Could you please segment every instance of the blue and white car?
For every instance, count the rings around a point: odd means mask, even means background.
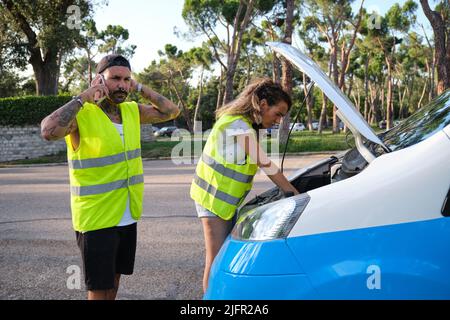
[[[287,59],[296,67],[307,74],[338,108],[338,116],[353,133],[356,147],[343,154],[325,159],[309,167],[297,170],[289,179],[302,193],[297,196],[285,198],[276,187],[252,199],[240,209],[237,223],[221,249],[213,264],[205,299],[450,299],[450,89],[394,128],[377,136],[348,99],[329,79],[313,61],[292,46],[279,43],[269,43],[273,50]]]

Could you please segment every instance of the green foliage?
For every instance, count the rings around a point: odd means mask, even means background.
[[[386,17],[388,27],[402,32],[407,32],[411,24],[415,23],[416,15],[415,17],[415,12],[418,6],[413,0],[409,0],[402,7],[397,3],[392,6],[386,14],[385,19]]]
[[[202,122],[202,131],[212,128],[215,121],[215,113],[217,100],[218,90],[218,81],[217,77],[214,77],[204,84],[201,103],[199,109],[199,115],[198,120]],[[191,90],[190,94],[188,98],[188,103],[191,105],[195,105],[198,97],[198,88],[194,89],[196,90]]]
[[[196,66],[201,66],[205,69],[210,70],[210,67],[213,61],[213,58],[212,53],[206,45],[201,46],[203,47],[196,47],[192,48],[185,54],[185,58],[188,63],[195,67]]]
[[[61,0],[46,1],[48,0],[24,0],[20,1],[0,1],[0,32],[2,36],[0,41],[1,47],[6,48],[5,56],[14,67],[24,68],[28,64],[28,60],[30,52],[34,48],[41,48],[43,52],[49,51],[60,52],[67,52],[71,50],[76,46],[75,41],[79,40],[80,34],[76,28],[71,29],[68,23],[67,9],[72,3]],[[88,15],[92,13],[92,1],[80,0],[75,3],[80,10],[80,19],[85,19]],[[24,25],[32,32],[36,32],[36,39],[25,38]],[[31,43],[31,41],[36,41],[36,43]]]
[[[19,86],[20,78],[18,75],[12,72],[5,70],[1,70],[0,68],[0,71],[2,71],[0,79],[0,98],[2,97],[6,97],[15,96],[19,94],[20,88]]]
[[[0,125],[13,126],[38,125],[41,121],[41,120],[54,111],[71,100],[71,96],[59,95],[61,96],[30,96],[22,97],[4,98],[0,99]]]
[[[129,37],[129,30],[119,25],[108,25],[106,29],[98,32],[95,21],[88,19],[81,24],[81,35],[77,42],[77,46],[82,49],[83,55],[77,54],[67,56],[64,62],[64,72],[63,70],[64,79],[60,92],[70,92],[75,94],[83,91],[88,88],[96,67],[96,63],[93,58],[104,54],[115,53],[121,54],[130,59],[135,54],[136,45],[126,45],[125,43]]]
[[[60,89],[61,91],[66,92],[71,92],[77,93],[81,92],[85,90],[89,87],[89,76],[88,72],[89,68],[89,63],[91,66],[91,70],[95,70],[96,65],[94,61],[89,61],[86,56],[77,57],[69,58],[66,60],[63,73],[65,81]]]
[[[426,103],[436,90],[430,82],[433,57],[433,40],[430,35],[430,47],[426,44],[425,39],[412,31],[419,1],[407,0],[400,5],[394,4],[380,20],[381,25],[374,28],[373,13],[363,9],[361,23],[345,74],[345,92],[353,103],[363,109],[365,104],[381,117],[386,113],[388,60],[391,64],[391,77],[393,84],[393,103],[395,116],[401,111],[405,114]],[[225,73],[219,81],[220,65],[226,65],[230,47],[224,36],[227,26],[231,33],[240,0],[185,0],[182,15],[189,26],[191,39],[201,34],[208,35],[208,40],[200,46],[189,49],[184,52],[171,43],[159,49],[160,59],[149,63],[148,68],[133,77],[178,104],[180,99],[184,102],[183,107],[187,112],[174,121],[177,126],[185,126],[187,113],[193,118],[195,107],[199,105],[197,118],[203,121],[203,130],[210,128],[214,122],[214,114],[220,89],[223,96]],[[30,24],[37,34],[43,54],[54,41],[63,39],[69,46],[63,45],[64,68],[61,73],[59,92],[79,93],[88,87],[90,76],[88,69],[96,70],[94,60],[99,60],[102,51],[109,52],[133,53],[135,48],[124,43],[129,37],[128,30],[120,26],[109,25],[105,30],[98,30],[89,14],[98,2],[79,0],[75,3],[89,4],[82,8],[82,28],[78,35],[62,33],[64,27],[52,26],[53,20],[59,20],[52,3],[63,4],[63,0],[47,1],[26,1],[19,11],[28,18],[33,11],[37,17],[30,17]],[[359,13],[351,8],[359,1],[299,0],[295,2],[294,16],[297,35],[293,37],[294,44],[316,61],[324,72],[328,73],[331,58],[330,41],[331,29],[335,28],[336,36],[337,59],[336,70],[341,71],[341,49],[350,43],[353,29]],[[268,41],[281,41],[285,35],[286,0],[256,0],[252,23],[244,32],[240,54],[234,78],[234,93],[238,93],[255,77],[272,77],[281,75],[279,62],[268,47],[263,44]],[[22,95],[35,92],[35,85],[16,76],[16,72],[10,66],[18,68],[26,66],[29,53],[23,44],[24,36],[17,24],[9,19],[0,19],[0,74],[0,96]],[[301,71],[293,70],[293,105],[292,116],[296,114],[303,100],[303,80]],[[313,93],[312,118],[318,121],[322,108],[322,92],[316,88]],[[442,0],[434,9],[448,18],[448,8]],[[307,109],[302,107],[300,121],[306,123]],[[130,99],[146,103],[139,94],[131,94]],[[1,10],[3,3],[14,1],[0,1],[0,18],[5,18],[6,12]],[[327,109],[328,123],[333,113],[330,101]],[[74,41],[82,51],[75,51],[72,46]],[[203,92],[199,89],[200,77],[203,83]]]
[[[218,0],[185,0],[182,12],[182,17],[192,29],[196,32],[201,32],[203,28],[209,27],[214,28],[216,24],[216,18],[220,13],[222,1]]]
[[[137,45],[132,45],[124,47],[124,43],[128,40],[129,36],[129,31],[125,28],[120,25],[108,25],[106,29],[98,34],[98,38],[103,41],[103,44],[99,46],[99,51],[103,53],[114,54],[120,54],[128,58],[130,58],[134,55]]]
[[[230,0],[228,1],[224,1],[220,10],[221,15],[224,17],[226,22],[230,24],[233,24],[239,5],[239,0]],[[243,14],[245,13],[244,9],[239,18],[240,21],[244,18]]]

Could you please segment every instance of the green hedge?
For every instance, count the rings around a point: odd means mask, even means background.
[[[37,125],[48,115],[71,100],[71,96],[67,95],[62,95],[58,96],[30,96],[20,97],[4,98],[0,99],[0,125],[11,126]]]

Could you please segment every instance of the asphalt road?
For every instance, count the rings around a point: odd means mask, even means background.
[[[0,299],[85,299],[86,293],[81,273],[81,284],[78,289],[77,274],[81,267],[81,260],[70,218],[68,170],[66,165],[51,166],[14,167],[0,168]],[[189,196],[189,189],[195,166],[194,164],[174,164],[171,160],[144,161],[145,189],[143,218],[138,224],[138,244],[134,275],[123,277],[117,299],[202,299],[202,277],[204,262],[204,248],[201,224],[196,215],[194,205]],[[288,176],[295,169],[317,161],[329,155],[323,154],[288,157],[285,161],[285,172]],[[254,187],[247,200],[273,185],[264,173],[258,173],[255,179]]]

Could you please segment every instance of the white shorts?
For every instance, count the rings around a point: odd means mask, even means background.
[[[199,218],[210,217],[219,218],[217,215],[203,207],[197,203],[195,201],[195,203],[197,214]]]

